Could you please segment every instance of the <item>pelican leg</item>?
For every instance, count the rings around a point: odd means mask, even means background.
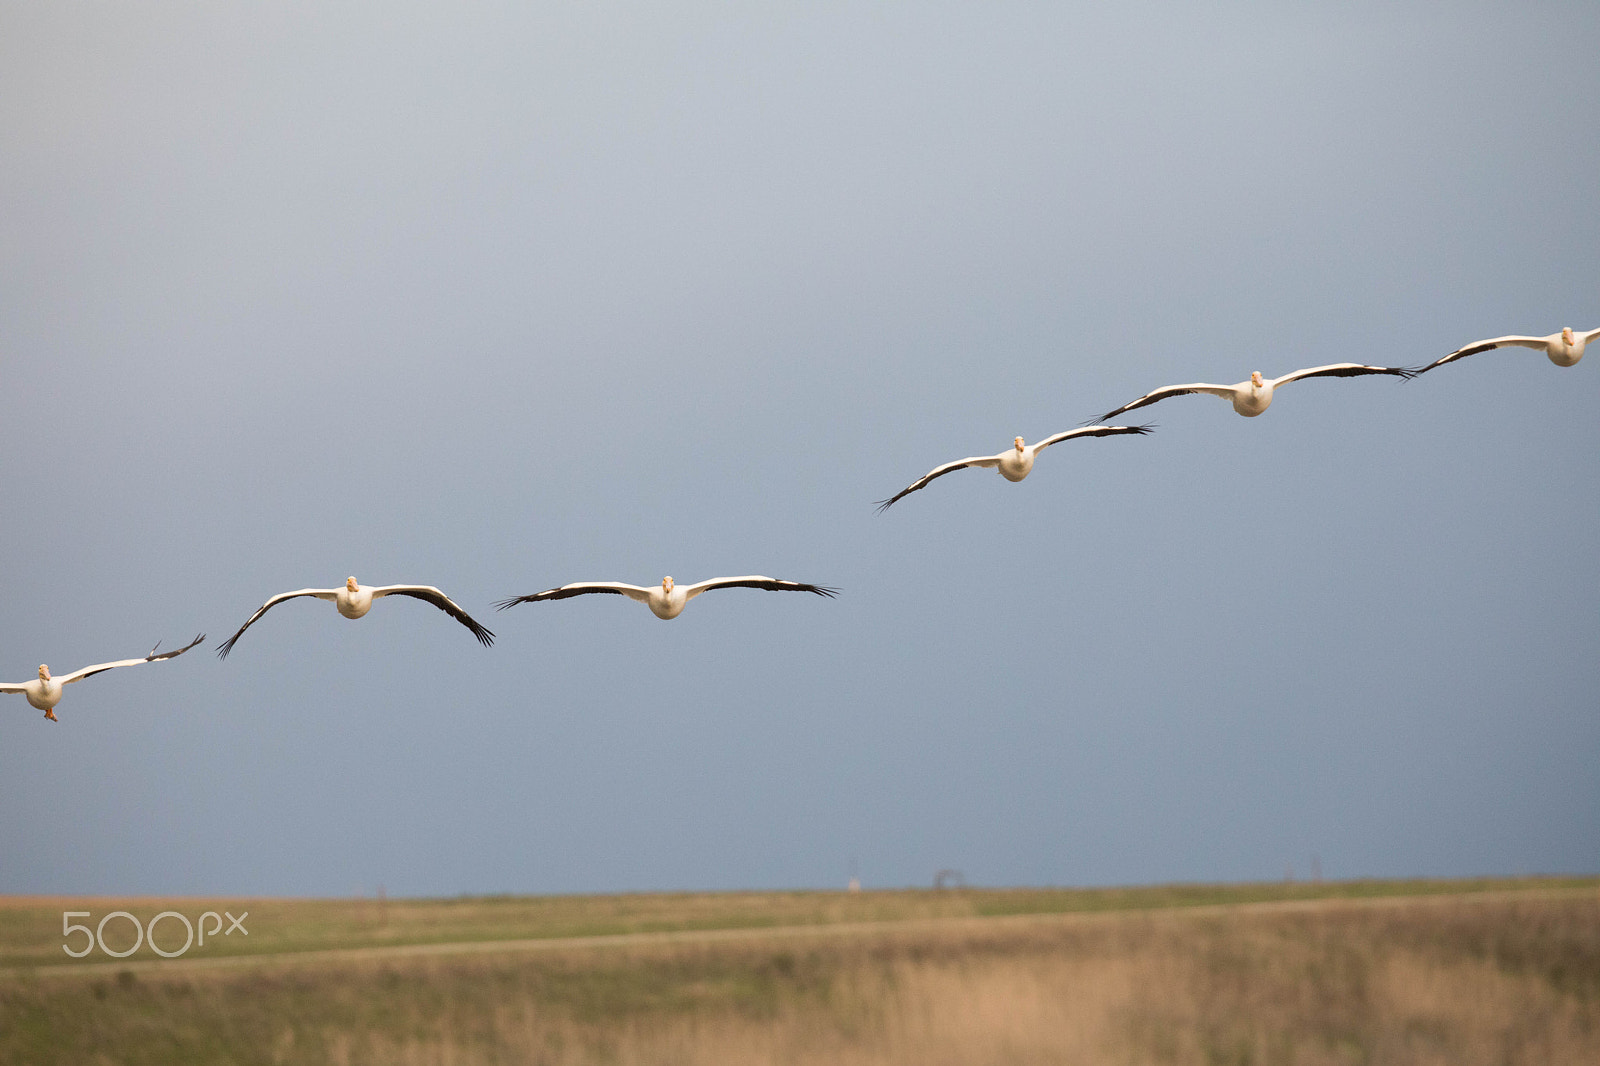
[[[45,710],[44,717],[52,721],[59,721],[53,712],[53,707]]]

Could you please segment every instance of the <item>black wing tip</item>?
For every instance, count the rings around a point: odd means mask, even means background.
[[[481,625],[474,624],[470,629],[483,647],[492,647],[495,637],[494,633]]]
[[[841,590],[835,587],[815,585],[808,585],[805,590],[826,598],[836,598]]]
[[[530,601],[535,597],[529,596],[518,596],[499,601],[495,605],[495,610],[503,610],[521,603]]]
[[[174,658],[195,647],[204,641],[206,634],[200,633],[190,642],[177,650],[157,656],[154,648],[146,661],[153,661]]]
[[[219,660],[225,660],[232,649],[240,634],[236,634],[223,643],[218,649],[217,653]]]
[[[884,513],[891,505],[897,501],[898,497],[893,497],[886,500],[874,501],[875,513],[880,514]]]

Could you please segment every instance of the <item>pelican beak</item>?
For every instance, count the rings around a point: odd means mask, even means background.
[[[1569,327],[1564,327],[1562,331],[1563,340],[1569,345],[1573,343],[1574,337],[1572,329]]]
[[[670,593],[673,589],[674,583],[672,576],[667,576],[663,578],[662,585],[664,592]]]
[[[346,589],[351,592],[356,592],[358,588],[358,584],[356,578],[352,576],[347,578]]]
[[[1024,451],[1024,440],[1020,435],[1014,439],[1014,444],[1015,448],[1019,453]]]
[[[1264,384],[1262,376],[1258,370],[1251,373],[1251,380],[1254,385],[1259,387]]]
[[[47,681],[51,679],[51,675],[48,666],[42,663],[38,668],[39,678]]]

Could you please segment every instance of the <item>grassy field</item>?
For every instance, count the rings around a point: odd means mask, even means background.
[[[1174,886],[1138,889],[760,893],[378,901],[4,899],[0,912],[0,1063],[1064,1063],[1600,1063],[1600,879],[1503,882],[1370,882],[1312,885]],[[142,951],[119,963],[96,953],[76,964],[61,951],[62,910],[127,910],[145,920],[159,911],[250,910],[248,939],[236,934],[170,963]]]

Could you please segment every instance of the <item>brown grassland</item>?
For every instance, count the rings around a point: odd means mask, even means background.
[[[1381,1064],[1600,1064],[1600,880],[1504,882],[1403,882],[1308,886],[1204,886],[1076,892],[1042,890],[860,893],[768,893],[422,901],[231,901],[251,909],[249,949],[231,944],[232,956],[62,965],[61,910],[126,908],[147,918],[166,906],[196,916],[205,901],[0,900],[0,1063],[541,1063],[972,1064],[976,1063]]]

